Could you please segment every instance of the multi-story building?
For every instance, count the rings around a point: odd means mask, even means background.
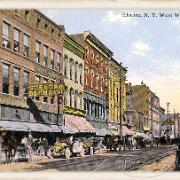
[[[98,129],[104,128],[108,128],[108,110],[109,106],[108,99],[108,62],[111,58],[113,54],[101,41],[90,32],[88,31],[83,32],[85,33],[72,35],[70,36],[85,48],[84,69],[84,107],[86,111],[86,118],[93,126],[94,127]]]
[[[160,129],[160,117],[159,119],[160,111],[160,100],[158,96],[154,93],[151,91],[149,91],[150,95],[149,100],[149,118],[151,125],[150,124],[151,128],[151,131],[154,137],[159,137]]]
[[[44,96],[28,97],[28,84],[35,84],[53,82],[63,82],[63,77],[62,72],[63,68],[62,55],[64,35],[64,27],[57,24],[38,11],[28,9],[30,10],[1,10],[0,13],[0,84],[0,119],[2,129],[8,129],[15,131],[40,131],[44,132],[49,131],[55,131],[45,124],[62,124],[63,120],[62,114],[63,110],[62,103],[57,103],[58,100],[62,102],[63,97],[52,96],[50,97]]]
[[[143,114],[143,128],[145,132],[150,131],[151,127],[151,125],[149,119],[149,97],[150,99],[149,92],[149,87],[147,86],[142,82],[141,85],[136,85],[132,86],[132,104],[133,108],[136,112],[137,113]]]
[[[65,79],[64,80],[66,88],[65,90],[64,99],[64,122],[69,125],[77,129],[81,132],[93,132],[93,130],[92,126],[88,123],[84,117],[85,116],[84,105],[84,101],[83,97],[84,91],[84,48],[81,46],[69,36],[67,34],[65,35],[63,52],[64,62],[64,75]]]
[[[155,137],[159,136],[160,126],[159,115],[160,101],[158,96],[153,92],[150,89],[147,85],[142,82],[141,85],[138,85],[132,86],[132,100],[133,108],[136,112],[137,113],[143,115],[143,130],[146,132],[151,132],[154,137]]]
[[[109,104],[109,126],[111,130],[114,135],[120,135],[120,125],[126,124],[125,118],[126,102],[126,86],[125,84],[126,76],[125,76],[127,71],[126,68],[123,67],[121,63],[118,63],[115,59],[111,58],[111,61],[109,61]]]

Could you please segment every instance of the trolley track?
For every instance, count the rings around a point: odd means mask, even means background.
[[[116,155],[98,155],[88,156],[81,158],[74,158],[66,160],[59,160],[51,162],[41,163],[38,164],[42,167],[32,170],[35,171],[39,171],[49,169],[55,169],[59,171],[128,171],[135,170],[142,166],[153,162],[175,153],[176,146],[164,146],[163,147],[152,149],[144,149],[140,151],[136,151],[122,152],[120,154]]]

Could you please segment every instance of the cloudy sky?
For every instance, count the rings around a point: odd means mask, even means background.
[[[146,84],[150,87],[150,89],[160,97],[161,104],[166,110],[166,102],[170,102],[170,109],[172,113],[175,110],[180,112],[180,34],[180,17],[174,17],[174,13],[180,13],[180,11],[169,11],[165,10],[159,11],[151,11],[143,10],[139,11],[113,10],[92,10],[40,10],[44,13],[58,24],[64,24],[67,33],[79,33],[89,29],[93,33],[109,48],[114,52],[114,57],[118,62],[122,62],[125,67],[128,67],[128,71],[127,78],[129,82],[132,82],[132,85],[140,84],[142,80]],[[143,16],[145,12],[151,17],[123,17],[123,13],[135,13],[139,13]],[[159,12],[164,13],[173,13],[173,17],[159,17]],[[152,17],[152,13],[156,13],[156,17]]]

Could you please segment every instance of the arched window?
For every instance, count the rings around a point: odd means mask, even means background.
[[[89,58],[89,51],[87,47],[85,51],[85,57],[87,61]]]
[[[66,54],[64,57],[64,76],[67,77],[67,70],[68,56]]]
[[[99,63],[99,56],[97,54],[96,59],[96,65],[98,69]]]

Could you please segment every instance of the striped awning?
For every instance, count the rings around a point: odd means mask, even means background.
[[[87,120],[83,117],[75,116],[76,115],[65,114],[64,116],[65,120],[65,124],[70,126],[70,127],[74,129],[78,132],[83,132],[81,133],[85,132],[89,133],[93,133],[97,132],[95,130]]]

